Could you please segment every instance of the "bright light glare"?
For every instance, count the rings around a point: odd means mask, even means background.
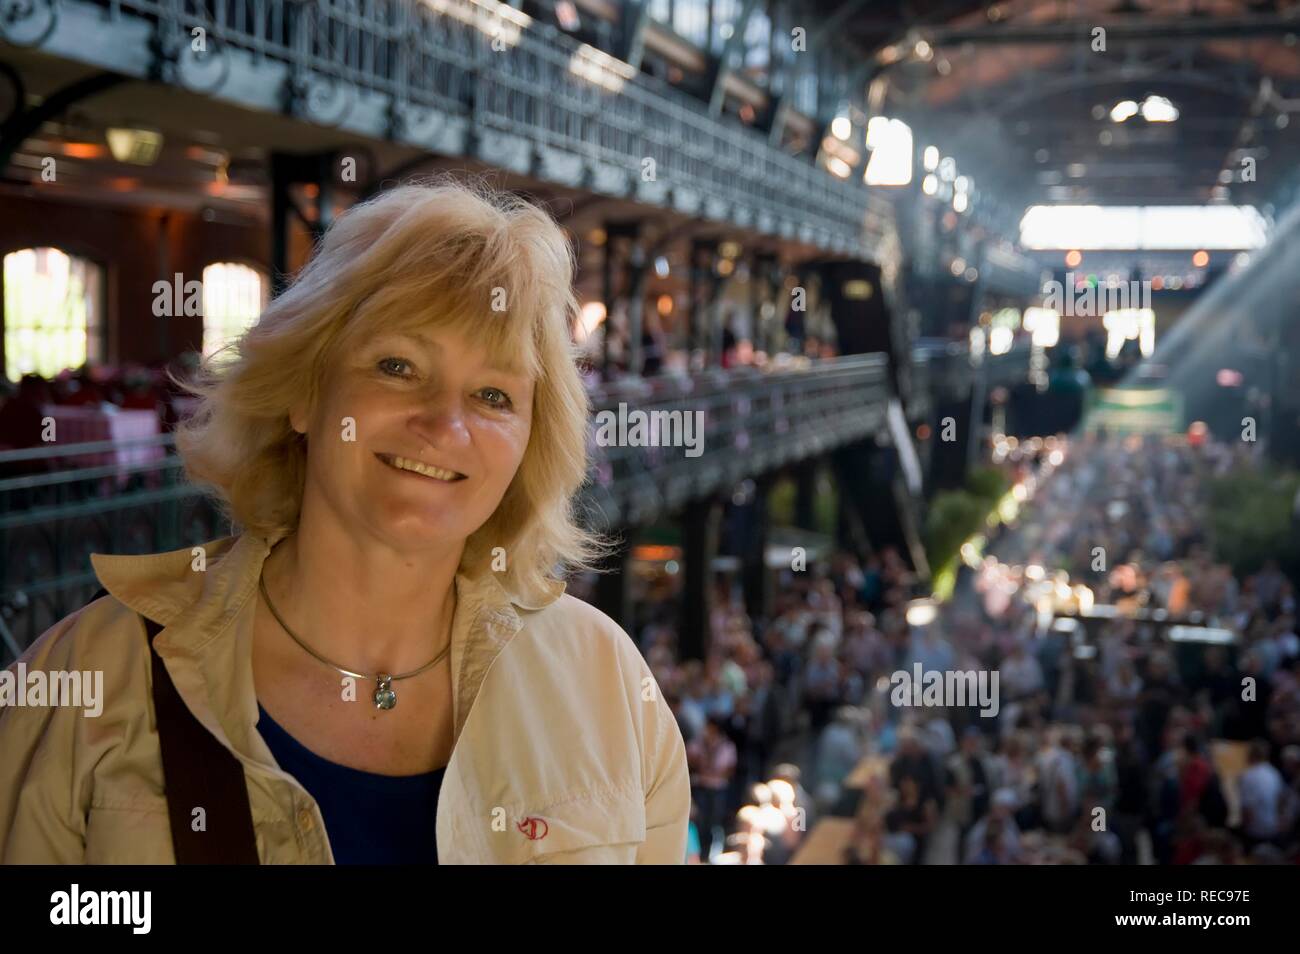
[[[1107,332],[1106,354],[1111,359],[1117,357],[1125,341],[1137,339],[1139,346],[1142,356],[1149,356],[1154,352],[1155,336],[1155,312],[1149,308],[1112,310],[1103,316],[1102,323]]]
[[[1053,309],[1034,307],[1025,308],[1023,319],[1023,328],[1031,333],[1033,344],[1040,347],[1054,347],[1059,341],[1060,314]]]
[[[584,43],[570,57],[569,69],[571,73],[611,92],[619,92],[627,82],[636,76],[636,69],[625,63],[596,48]]]
[[[912,180],[913,136],[909,125],[897,119],[888,119],[884,127],[877,126],[875,136],[871,135],[870,125],[885,117],[875,117],[869,121],[868,141],[872,151],[863,179],[868,185],[889,186],[900,186],[909,184]]]
[[[865,142],[868,149],[876,149],[882,142],[888,131],[889,125],[889,119],[884,116],[876,116],[869,119],[867,124]]]
[[[924,599],[918,599],[909,604],[906,610],[906,620],[909,625],[918,627],[930,624],[937,617],[937,608],[932,601]]]
[[[1013,329],[1006,327],[995,327],[989,331],[989,350],[992,355],[999,355],[1007,353],[1011,350],[1014,337]]]
[[[847,141],[851,135],[852,127],[851,122],[847,116],[838,116],[831,122],[831,131],[834,136],[842,141]]]
[[[1266,223],[1252,206],[1098,206],[1040,205],[1029,207],[1021,221],[1021,245],[1029,249],[1142,250],[1243,250],[1263,247],[1266,240]]]
[[[575,337],[580,342],[586,340],[605,319],[606,315],[606,309],[604,303],[597,301],[592,301],[582,305],[577,329],[575,329]]]
[[[932,172],[937,168],[941,154],[936,146],[927,146],[924,151],[923,156],[923,161],[924,169],[928,172]]]
[[[1110,117],[1112,121],[1117,123],[1122,122],[1138,114],[1139,110],[1138,104],[1131,100],[1126,100],[1118,103],[1113,107],[1110,113]]]
[[[956,212],[961,213],[965,212],[968,207],[968,196],[964,193],[958,192],[953,199],[953,207]]]
[[[922,190],[927,195],[935,195],[938,187],[938,179],[932,174],[927,174],[922,181]]]
[[[1177,120],[1179,116],[1179,111],[1166,97],[1151,95],[1141,105],[1141,112],[1144,119],[1149,122],[1172,122]]]
[[[422,0],[434,11],[475,27],[488,36],[511,48],[519,44],[522,32],[532,24],[532,18],[498,0]]]

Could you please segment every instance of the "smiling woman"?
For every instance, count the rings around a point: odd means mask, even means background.
[[[510,195],[445,183],[432,186],[406,185],[350,210],[328,232],[317,255],[235,348],[240,359],[229,368],[213,363],[211,375],[192,389],[208,400],[177,436],[191,478],[221,488],[237,519],[250,529],[267,534],[297,526],[311,433],[302,416],[311,413],[336,446],[349,418],[364,430],[354,400],[337,392],[360,387],[357,398],[411,403],[426,412],[409,430],[430,422],[448,371],[466,379],[455,384],[498,389],[515,408],[513,413],[483,403],[461,423],[496,421],[489,430],[495,435],[524,423],[529,453],[518,462],[518,477],[467,545],[469,561],[478,563],[498,545],[513,556],[503,576],[521,592],[547,591],[546,577],[558,561],[573,567],[589,562],[594,542],[571,519],[571,502],[586,473],[587,398],[576,369],[569,330],[578,308],[572,289],[572,256],[562,232],[543,211]],[[396,446],[375,446],[376,451],[420,459],[422,436],[408,433]],[[466,345],[473,351],[474,366],[465,367]]]
[[[576,523],[572,501],[585,476],[589,408],[573,352],[572,253],[561,231],[544,212],[510,195],[439,181],[401,186],[349,210],[332,225],[314,258],[254,326],[187,387],[202,403],[176,434],[189,477],[210,490],[242,533],[163,555],[91,557],[108,595],[56,624],[23,657],[28,669],[104,669],[110,686],[103,715],[89,728],[70,712],[14,710],[0,717],[0,860],[134,862],[233,860],[269,863],[683,862],[690,800],[685,752],[678,726],[635,645],[614,621],[564,592],[563,572],[592,566],[606,546]]]

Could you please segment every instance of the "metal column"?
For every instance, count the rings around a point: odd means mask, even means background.
[[[703,659],[708,652],[712,582],[711,563],[717,548],[717,524],[721,508],[714,499],[701,499],[687,504],[682,515],[683,561],[683,584],[678,642],[680,659]]]

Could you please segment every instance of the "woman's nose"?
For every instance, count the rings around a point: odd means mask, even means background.
[[[434,395],[427,395],[416,408],[409,421],[409,427],[424,441],[437,449],[459,446],[467,443],[469,435],[466,418],[466,410],[458,394],[442,392]]]

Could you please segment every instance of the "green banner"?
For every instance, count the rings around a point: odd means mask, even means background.
[[[1181,396],[1169,389],[1112,389],[1096,389],[1091,398],[1085,417],[1085,431],[1094,432],[1102,428],[1112,432],[1129,433],[1169,433],[1180,432],[1184,426]]]

